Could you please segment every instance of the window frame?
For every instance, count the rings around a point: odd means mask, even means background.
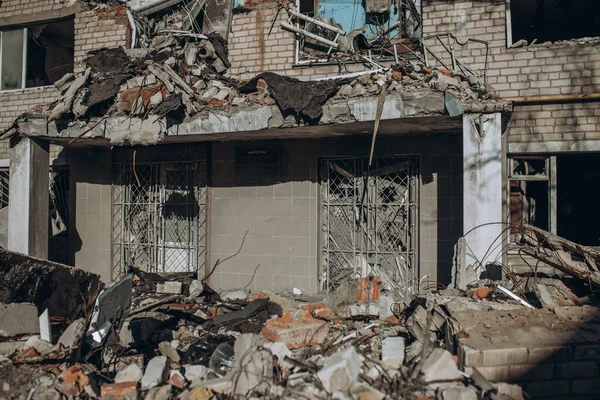
[[[28,27],[12,29],[11,30],[9,26],[7,29],[0,29],[0,92],[20,91],[26,89],[27,63],[28,41]],[[4,41],[4,33],[7,31],[15,31],[21,29],[23,36],[22,59],[21,84],[21,88],[9,89],[2,89],[3,81],[3,63],[4,53],[3,49]]]
[[[295,34],[295,39],[294,60],[292,66],[295,67],[307,67],[327,65],[336,65],[339,63],[334,62],[327,58],[317,58],[305,60],[300,60],[300,38]],[[424,19],[423,10],[423,0],[417,0],[418,8],[420,12],[420,23],[419,27],[421,40],[423,37],[423,23]],[[372,57],[369,51],[369,57],[364,57],[375,61],[380,62],[393,61],[395,56],[391,56],[388,58],[384,58]],[[300,12],[301,0],[293,0],[297,11]],[[347,64],[354,64],[365,63],[364,59],[359,61],[351,61],[345,63]],[[316,17],[317,1],[313,0],[315,7],[315,13],[312,17]],[[297,20],[295,23],[295,27],[300,28],[300,24]]]

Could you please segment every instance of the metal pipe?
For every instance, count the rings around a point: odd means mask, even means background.
[[[343,30],[331,25],[319,20],[300,13],[297,11],[293,9],[289,9],[288,12],[297,18],[300,19],[310,22],[316,25],[345,36],[346,32]]]
[[[132,32],[131,49],[135,48],[135,45],[137,41],[137,27],[135,23],[134,19],[130,11],[126,9],[126,13],[132,30]]]
[[[281,26],[284,30],[287,30],[295,33],[304,35],[314,40],[318,41],[327,45],[331,47],[336,48],[339,46],[338,44],[329,40],[302,29],[294,27],[282,21]]]
[[[537,104],[550,103],[564,102],[575,101],[595,101],[600,100],[600,93],[590,93],[588,94],[580,94],[558,95],[527,96],[511,97],[504,98],[504,100],[519,104],[524,104],[533,103]]]

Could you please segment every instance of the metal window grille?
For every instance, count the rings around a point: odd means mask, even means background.
[[[408,295],[415,290],[418,277],[417,267],[418,207],[417,157],[394,157],[375,159],[369,170],[367,158],[339,158],[322,160],[320,165],[321,185],[321,233],[322,289],[328,292],[338,287],[341,283],[352,280],[356,277],[374,275],[381,276],[390,289],[399,291],[400,295]]]
[[[135,164],[131,162],[118,162],[113,167],[113,204],[112,208],[113,246],[113,279],[124,274],[130,265],[148,271],[160,273],[194,272],[203,269],[205,264],[206,218],[206,167],[204,161],[164,162],[151,161],[146,157],[140,157],[141,161]],[[163,161],[172,157],[161,157]]]
[[[5,169],[0,169],[0,209],[8,206],[9,202],[9,176],[10,176],[8,167]]]
[[[49,176],[50,208],[50,216],[52,224],[52,237],[66,231],[68,229],[69,221],[69,181],[70,179],[69,168],[52,167],[50,171]]]

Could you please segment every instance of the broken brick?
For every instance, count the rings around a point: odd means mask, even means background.
[[[486,298],[489,294],[490,293],[490,289],[486,287],[482,288],[479,288],[474,290],[473,292],[473,296],[478,299],[482,299]]]
[[[138,382],[133,381],[129,382],[125,382],[109,384],[105,384],[101,386],[101,396],[109,396],[120,397],[129,393],[136,393],[137,389]]]
[[[283,342],[290,349],[322,343],[325,339],[329,330],[329,324],[320,320],[313,318],[309,314],[300,319],[292,320],[288,314],[284,314],[280,319],[267,321],[265,326],[261,332],[264,337],[273,342]]]
[[[173,372],[172,372],[170,377],[167,383],[171,385],[181,389],[185,387],[186,385],[186,381],[184,377],[182,376],[180,372],[176,371],[175,371]]]
[[[392,78],[395,80],[400,80],[402,77],[403,76],[401,72],[399,71],[393,71],[392,74]]]
[[[85,373],[84,369],[79,365],[74,365],[67,369],[61,374],[62,382],[59,387],[59,391],[65,395],[70,396],[77,396],[81,394],[84,390],[86,386],[90,385],[90,380]]]
[[[264,104],[267,105],[275,105],[276,103],[274,99],[269,96],[266,96],[264,99]]]
[[[427,74],[431,74],[433,70],[432,68],[425,66],[424,65],[421,69],[421,71]]]
[[[266,82],[263,78],[257,80],[256,87],[260,89],[265,89],[267,86]]]
[[[314,310],[311,315],[315,318],[329,321],[334,319],[335,318],[335,314],[334,313],[331,309],[327,308],[323,308],[315,310]]]
[[[379,293],[380,291],[379,286],[381,282],[379,277],[367,277],[363,278],[357,278],[358,287],[357,291],[356,302],[375,302],[379,300]]]
[[[38,357],[40,354],[36,351],[34,347],[30,347],[13,357],[13,360],[17,361],[19,360],[23,360],[31,358]]]
[[[315,311],[316,310],[318,310],[326,308],[326,305],[323,303],[314,303],[316,304],[312,304],[304,305],[301,307],[302,309],[311,313]]]

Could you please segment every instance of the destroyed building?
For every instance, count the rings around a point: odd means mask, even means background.
[[[98,307],[136,286],[140,293],[177,294],[154,302],[152,296],[136,305],[135,315],[152,309],[196,323],[254,333],[295,350],[325,344],[328,358],[305,364],[297,360],[293,371],[307,381],[319,375],[321,395],[347,389],[360,372],[370,394],[389,385],[398,397],[414,389],[426,393],[420,376],[445,370],[449,381],[463,379],[447,351],[425,352],[436,340],[458,356],[458,364],[482,396],[503,392],[486,381],[519,383],[532,397],[598,395],[598,311],[570,291],[556,276],[575,280],[588,291],[600,282],[594,205],[600,146],[599,65],[600,6],[583,2],[486,0],[474,1],[386,1],[162,0],[101,1],[87,0],[3,0],[0,4],[0,122],[4,131],[0,145],[0,240],[3,247],[38,259],[2,253],[7,281],[0,292],[2,303],[31,301],[30,314],[49,309],[52,316],[75,320],[99,344],[111,328],[124,346],[133,345],[141,331],[152,331],[161,320],[103,317]],[[405,352],[412,365],[397,376],[352,366],[364,362],[352,347],[331,353],[352,338],[377,337],[376,354],[384,358],[381,342],[401,334],[414,339]],[[72,266],[86,281],[67,280],[74,288],[62,297],[44,300],[45,280],[21,283],[23,271],[12,264],[49,268],[62,277],[65,270],[38,260],[47,259]],[[169,364],[179,366],[180,356],[189,352],[161,338],[157,358],[140,362],[133,391],[162,385]],[[299,296],[328,293],[328,308],[321,303],[289,306],[286,312],[274,312],[271,303],[286,304],[281,298],[259,292],[291,292]],[[362,319],[376,316],[393,328],[354,323],[355,332],[336,339],[327,332],[348,333],[335,318]],[[54,370],[63,383],[93,375],[85,366]],[[92,324],[86,307],[95,297],[97,280],[117,283],[98,296]],[[221,376],[207,391],[247,395]],[[49,355],[32,345],[15,358],[24,363]],[[261,350],[263,338],[237,337],[236,347]],[[424,295],[448,287],[470,294],[471,298]],[[183,390],[194,378],[171,373],[169,384]],[[212,291],[241,289],[260,294],[248,300],[246,294],[220,297]],[[77,384],[60,392],[78,396],[91,385]],[[342,366],[349,379],[342,385],[330,379]],[[36,287],[15,296],[8,288],[27,284]],[[7,306],[0,313],[7,320],[21,309]],[[177,340],[199,332],[179,326]],[[59,315],[56,304],[69,303],[70,315]],[[400,358],[390,361],[398,370],[404,361],[404,338]],[[111,385],[102,377],[107,392],[132,388]],[[297,339],[299,327],[315,337]],[[251,388],[263,394],[270,389],[257,384]],[[379,290],[395,294],[379,301]],[[182,299],[201,295],[205,303]],[[512,329],[505,336],[494,323]],[[219,337],[233,350],[232,338]],[[269,360],[258,357],[258,369]],[[230,369],[239,373],[240,359]],[[160,376],[145,378],[154,369]]]

